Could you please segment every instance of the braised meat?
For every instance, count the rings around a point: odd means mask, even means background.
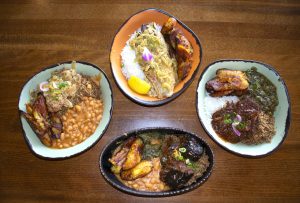
[[[169,187],[174,188],[179,188],[183,187],[185,183],[187,183],[194,173],[192,169],[188,168],[186,164],[185,163],[181,161],[176,159],[177,158],[175,154],[178,150],[181,144],[181,139],[174,135],[166,135],[162,148],[163,155],[161,159],[162,165],[162,169],[160,173],[160,177],[162,181],[166,183]]]
[[[182,148],[183,146],[186,150],[186,152],[181,154],[183,155],[182,156],[187,159],[194,161],[198,161],[202,155],[204,151],[203,147],[193,138],[191,137],[187,138],[184,138],[182,142]]]
[[[190,168],[188,168],[184,162],[173,160],[175,159],[169,159],[163,167],[160,173],[160,178],[170,187],[175,189],[176,188],[182,188],[190,179],[194,174],[194,171]]]
[[[237,143],[249,136],[253,135],[257,130],[258,116],[260,112],[260,108],[258,104],[252,99],[248,97],[245,97],[235,104],[233,103],[229,103],[223,108],[215,112],[212,116],[212,125],[217,134],[221,136],[223,139],[232,143]]]
[[[214,97],[218,97],[228,95],[237,95],[239,96],[244,94],[247,93],[248,88],[249,84],[247,80],[247,76],[241,71],[230,70],[224,69],[219,69],[216,74],[217,74],[217,77],[211,80],[206,83],[206,89],[210,94],[210,95]]]
[[[165,39],[167,43],[171,45],[170,48],[170,55],[175,55],[172,53],[176,53],[176,58],[178,65],[177,74],[178,72],[178,77],[181,81],[182,80],[187,76],[192,66],[192,62],[193,50],[192,46],[181,30],[175,27],[177,23],[177,21],[173,18],[169,18],[167,22],[162,26],[161,32],[164,36]]]

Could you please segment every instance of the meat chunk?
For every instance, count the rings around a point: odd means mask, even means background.
[[[216,74],[217,74],[217,77],[211,80],[206,83],[206,89],[210,94],[211,96],[216,97],[223,96],[231,94],[237,95],[241,95],[247,92],[249,85],[247,78],[247,76],[241,71],[230,70],[224,69],[219,69]]]
[[[181,154],[184,156],[183,157],[192,161],[198,161],[202,155],[204,151],[203,147],[193,138],[191,137],[187,138],[185,138],[182,142],[182,148],[183,146],[186,150],[186,152]]]
[[[165,165],[163,167],[160,173],[160,177],[162,181],[166,183],[169,187],[174,188],[174,189],[183,187],[190,179],[194,174],[194,171],[191,169],[187,167],[185,163],[180,161],[176,161],[175,159],[169,159]]]
[[[174,53],[175,52],[178,65],[177,73],[180,80],[183,80],[188,74],[192,66],[192,62],[193,50],[192,46],[186,37],[181,30],[175,27],[177,23],[176,19],[172,18],[169,18],[167,22],[163,25],[161,32],[163,34],[166,41],[168,43],[171,45],[171,49],[170,53]]]
[[[183,146],[183,143],[185,142],[186,136],[182,136],[181,140],[178,136],[175,135],[166,135],[165,139],[162,146],[162,151],[163,155],[161,159],[162,167],[161,171],[160,172],[160,179],[164,182],[170,187],[175,189],[183,187],[185,183],[187,183],[193,175],[194,171],[186,165],[184,161],[177,159],[178,157],[174,154],[178,154],[178,149]]]
[[[22,113],[32,128],[34,132],[38,135],[40,139],[45,145],[50,146],[51,144],[51,132],[50,127],[49,116],[46,104],[45,98],[42,93],[39,93],[36,99],[33,104],[26,104],[26,108],[27,112]]]

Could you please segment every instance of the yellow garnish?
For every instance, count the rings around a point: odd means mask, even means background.
[[[142,94],[147,94],[149,91],[151,87],[151,85],[145,81],[135,76],[131,76],[128,81],[128,84],[131,89],[137,93]]]

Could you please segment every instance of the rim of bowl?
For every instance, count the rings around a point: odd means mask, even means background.
[[[100,171],[106,182],[107,182],[116,189],[127,194],[136,196],[145,197],[167,197],[180,195],[191,191],[196,189],[206,182],[212,173],[214,168],[215,163],[214,159],[214,153],[212,149],[208,143],[204,139],[200,137],[196,134],[182,129],[169,127],[148,127],[144,128],[140,128],[126,132],[121,135],[117,136],[105,145],[100,154],[99,161],[99,165]],[[141,191],[135,190],[124,185],[123,183],[117,184],[108,177],[104,171],[103,167],[104,158],[104,154],[112,144],[114,144],[117,140],[121,139],[125,136],[141,133],[149,131],[159,131],[161,130],[172,131],[176,131],[176,132],[189,134],[190,136],[195,137],[203,142],[211,153],[211,161],[209,165],[207,170],[209,170],[205,176],[201,176],[199,180],[191,185],[177,190],[169,191],[155,192],[151,192]]]
[[[201,74],[197,84],[196,93],[196,98],[195,102],[197,113],[198,118],[202,127],[212,140],[224,149],[229,152],[242,157],[247,158],[262,158],[267,156],[278,150],[286,138],[288,134],[289,126],[290,128],[291,116],[291,105],[287,87],[283,79],[280,75],[275,69],[275,68],[270,65],[263,62],[258,61],[254,60],[236,59],[221,59],[213,62],[207,65]],[[288,102],[288,111],[285,123],[286,123],[284,132],[285,132],[283,137],[279,144],[273,149],[270,151],[264,154],[258,155],[253,155],[245,154],[233,151],[224,146],[215,139],[209,132],[206,128],[202,121],[199,114],[198,103],[198,88],[205,72],[213,65],[217,63],[224,62],[231,62],[229,61],[236,62],[257,63],[264,66],[265,67],[276,74],[279,78],[281,83],[284,87]]]
[[[161,106],[170,102],[174,100],[180,96],[191,84],[195,78],[196,75],[199,71],[201,65],[203,52],[200,40],[194,32],[186,25],[176,17],[161,9],[155,8],[148,8],[139,11],[133,14],[123,22],[119,28],[117,30],[113,38],[111,45],[109,57],[111,72],[115,82],[123,94],[124,95],[129,99],[135,103],[146,107],[154,107]],[[135,16],[143,12],[147,11],[150,10],[154,10],[163,14],[167,15],[167,16],[175,18],[178,23],[185,29],[192,34],[192,35],[195,39],[196,43],[199,47],[199,51],[200,57],[199,62],[197,65],[197,67],[193,73],[190,79],[185,83],[181,89],[170,97],[165,98],[161,100],[155,101],[148,101],[142,100],[132,97],[125,92],[117,81],[115,75],[114,76],[111,60],[111,53],[113,45],[115,41],[115,39],[119,32],[128,21]]]
[[[113,97],[113,93],[110,82],[109,81],[107,76],[103,70],[101,68],[94,64],[87,62],[79,60],[75,62],[91,66],[96,69],[100,71],[108,82],[110,91],[111,91],[111,95],[110,93],[112,104],[111,102],[111,107],[109,111],[109,120],[102,133],[97,139],[97,140],[85,149],[74,154],[68,156],[60,157],[49,157],[43,156],[39,154],[34,151],[31,144],[28,139],[21,120],[22,114],[22,110],[19,109],[19,105],[21,98],[21,94],[24,88],[24,87],[33,77],[42,72],[49,69],[54,68],[59,65],[72,63],[72,61],[68,61],[62,62],[48,66],[44,68],[43,68],[32,75],[24,82],[20,91],[19,92],[18,108],[19,116],[19,121],[23,136],[26,144],[30,150],[32,154],[41,159],[48,160],[63,160],[80,155],[85,152],[89,150],[95,145],[96,145],[103,136],[107,130],[111,121],[113,109],[113,104],[114,102]],[[33,133],[37,136],[35,132]]]

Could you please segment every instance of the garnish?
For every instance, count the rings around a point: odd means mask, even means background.
[[[241,134],[240,131],[236,128],[240,123],[242,120],[241,116],[238,114],[237,114],[235,118],[233,124],[232,122],[232,126],[234,133],[238,136],[242,135]]]
[[[135,76],[131,76],[128,81],[128,84],[131,89],[136,92],[140,94],[146,94],[150,91],[151,87],[151,85],[147,82]]]
[[[147,62],[151,61],[153,58],[153,56],[151,52],[145,47],[143,51],[142,56],[143,60]]]
[[[71,65],[71,69],[75,70],[76,68],[76,61],[72,61]]]
[[[187,152],[186,151],[186,148],[182,147],[178,149],[180,150],[179,151],[183,153]]]
[[[228,113],[224,115],[224,123],[227,124],[231,124],[233,122],[231,118],[231,114],[228,114]]]
[[[173,153],[173,157],[177,160],[181,161],[184,160],[184,157],[182,156],[180,151],[176,149],[175,149]]]
[[[63,81],[65,82],[61,82],[58,84],[58,88],[61,89],[65,87],[69,86],[69,82],[67,81]]]
[[[49,83],[47,82],[44,82],[40,83],[39,87],[41,91],[45,92],[49,91]]]
[[[186,165],[191,166],[192,166],[192,164],[190,160],[188,159],[185,160]]]

